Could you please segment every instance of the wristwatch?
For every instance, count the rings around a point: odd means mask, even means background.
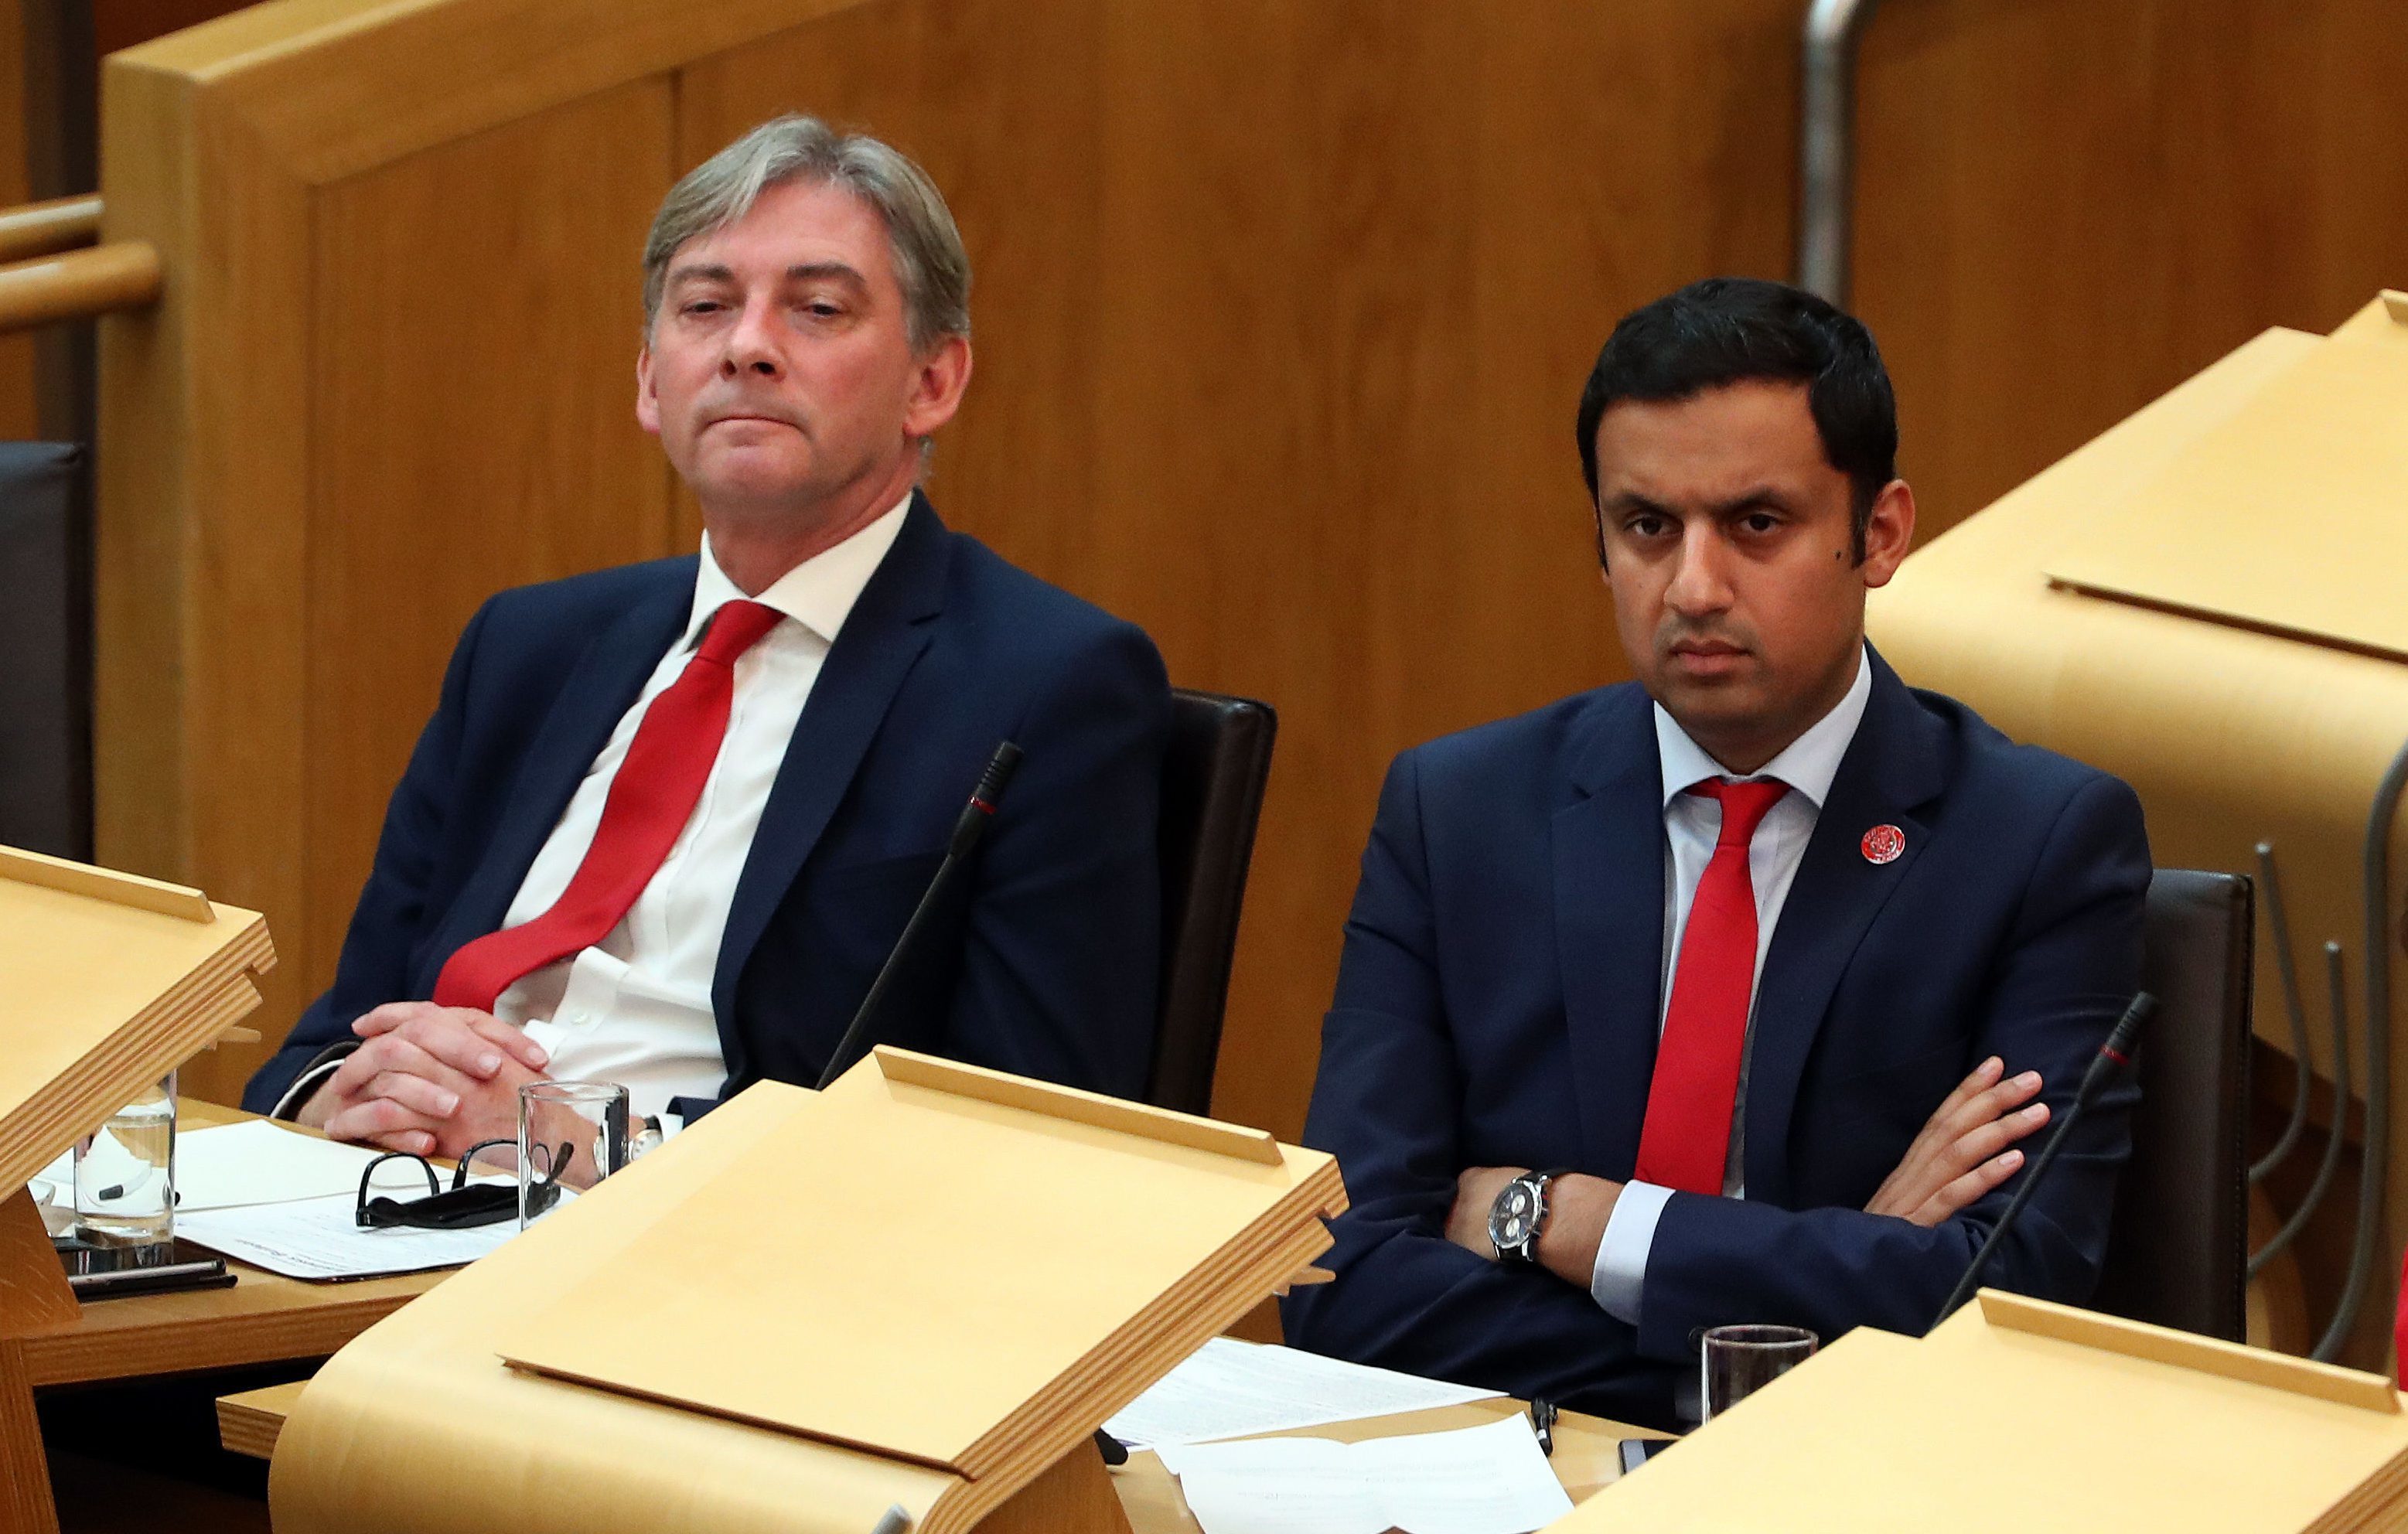
[[[628,1159],[630,1163],[661,1145],[666,1137],[659,1115],[644,1115],[628,1146]]]
[[[1570,1169],[1561,1168],[1543,1171],[1524,1171],[1509,1182],[1498,1196],[1488,1214],[1488,1233],[1499,1262],[1536,1266],[1536,1246],[1549,1214],[1547,1192],[1551,1182]]]

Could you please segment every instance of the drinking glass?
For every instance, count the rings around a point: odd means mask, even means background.
[[[1703,1333],[1701,1357],[1702,1420],[1707,1421],[1799,1364],[1814,1353],[1819,1342],[1815,1333],[1802,1328],[1771,1325],[1737,1325],[1713,1327]]]
[[[171,1071],[137,1098],[110,1116],[96,1131],[79,1140],[74,1146],[73,1173],[77,1236],[92,1244],[125,1248],[156,1248],[164,1252],[172,1242],[174,1203],[174,1139],[177,1094],[177,1075]]]
[[[602,1082],[544,1081],[527,1083],[519,1089],[518,1184],[520,1221],[523,1229],[586,1188],[624,1167],[628,1158],[628,1094],[624,1086]]]

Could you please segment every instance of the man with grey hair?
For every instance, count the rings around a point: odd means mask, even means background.
[[[470,621],[393,804],[334,980],[249,1086],[246,1103],[392,1150],[452,1154],[514,1134],[516,1088],[543,1076],[616,1081],[663,1133],[754,1080],[816,1081],[939,864],[955,821],[999,740],[1025,754],[971,871],[936,909],[882,1005],[877,1038],[1121,1096],[1141,1091],[1148,1068],[1159,957],[1157,791],[1169,709],[1163,666],[1146,636],[947,530],[918,486],[929,441],[955,412],[971,374],[968,261],[945,203],[918,166],[883,143],[791,116],[757,127],[678,182],[646,242],[636,412],[701,505],[700,552],[501,593]]]

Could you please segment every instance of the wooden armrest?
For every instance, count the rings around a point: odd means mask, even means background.
[[[146,307],[157,297],[162,281],[157,250],[146,242],[129,240],[0,265],[0,334],[61,320],[88,318],[114,311]]]

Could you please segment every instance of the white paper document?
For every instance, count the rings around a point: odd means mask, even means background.
[[[355,1197],[363,1170],[380,1153],[376,1148],[337,1142],[288,1130],[264,1119],[182,1132],[177,1138],[176,1170],[179,1218],[198,1211],[344,1195]],[[411,1197],[425,1191],[423,1175],[413,1162],[396,1160],[378,1168],[374,1188]]]
[[[452,1231],[398,1227],[359,1228],[354,1221],[355,1193],[337,1197],[190,1212],[179,1211],[175,1221],[176,1235],[232,1258],[294,1278],[320,1280],[398,1274],[465,1264],[490,1252],[519,1231],[515,1215],[490,1226]]]
[[[1277,1345],[1261,1345],[1215,1337],[1104,1425],[1106,1431],[1132,1447],[1157,1447],[1298,1428],[1497,1398],[1499,1393],[1344,1362]]]
[[[1167,1446],[1157,1451],[1166,1467],[1179,1477],[1183,1497],[1204,1534],[1382,1534],[1392,1527],[1409,1534],[1530,1534],[1573,1511],[1525,1417],[1512,1416],[1474,1428],[1366,1441],[1351,1444],[1311,1437]]]
[[[179,1132],[174,1158],[178,1218],[201,1211],[356,1193],[363,1170],[380,1153],[374,1148],[337,1142],[289,1130],[264,1119]],[[72,1205],[74,1193],[71,1152],[44,1168],[34,1181],[36,1202]],[[389,1162],[376,1173],[375,1190],[408,1197],[425,1192],[423,1175],[412,1162]]]

